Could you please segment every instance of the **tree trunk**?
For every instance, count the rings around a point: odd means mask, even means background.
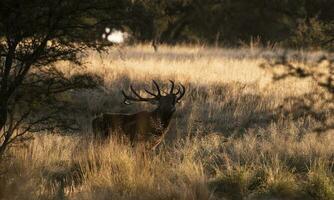
[[[6,104],[2,103],[0,105],[0,136],[6,136],[1,134],[5,134],[4,131],[5,131],[4,129],[7,119],[7,108]],[[5,140],[2,142],[0,142],[0,162],[1,160],[1,159],[5,151],[7,145]]]
[[[6,103],[0,103],[0,132],[2,131],[6,123],[7,119],[7,107]]]
[[[158,52],[158,42],[156,38],[154,40],[153,38],[152,45],[153,47],[155,52]]]

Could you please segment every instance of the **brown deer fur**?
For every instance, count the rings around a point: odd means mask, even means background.
[[[159,145],[163,139],[175,110],[176,103],[178,103],[185,93],[185,88],[181,83],[175,94],[174,92],[174,82],[171,80],[172,86],[169,93],[163,96],[157,83],[154,80],[153,82],[157,89],[158,94],[145,90],[149,94],[153,96],[152,98],[146,98],[142,97],[134,90],[132,86],[130,88],[135,97],[126,95],[126,94],[123,90],[122,92],[125,98],[124,103],[129,104],[129,100],[134,102],[138,101],[149,102],[158,106],[154,111],[143,111],[132,114],[111,114],[105,113],[95,118],[92,122],[92,126],[95,137],[98,137],[102,139],[107,138],[112,135],[116,135],[125,136],[130,141],[132,145],[139,143],[145,144],[146,148],[153,149]]]

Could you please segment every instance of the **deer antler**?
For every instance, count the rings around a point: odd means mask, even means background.
[[[184,84],[183,86],[180,82],[180,86],[179,85],[178,90],[176,94],[174,95],[178,95],[180,92],[180,96],[177,97],[177,102],[179,102],[184,95],[186,90]],[[179,87],[181,86],[181,88]],[[182,90],[180,89],[182,88]]]
[[[173,94],[174,89],[174,85],[175,85],[173,81],[172,80],[168,80],[170,81],[172,85],[169,93],[172,94]]]
[[[132,85],[130,85],[130,89],[134,96],[128,95],[122,90],[122,93],[124,97],[124,101],[123,102],[128,105],[129,103],[130,105],[129,101],[142,101],[147,102],[147,101],[151,102],[159,100],[162,97],[160,88],[158,84],[155,80],[152,80],[152,81],[156,88],[158,94],[156,94],[146,89],[144,89],[145,92],[152,96],[151,98],[143,97],[134,89]],[[169,89],[169,94],[173,94],[177,96],[176,100],[178,103],[183,96],[184,96],[186,90],[184,86],[185,85],[179,84],[177,88],[177,92],[175,94],[174,91],[175,85],[174,81],[170,80],[168,81],[172,84],[170,90]]]
[[[155,80],[152,80],[153,83],[157,89],[158,93],[159,94],[154,94],[154,93],[146,89],[144,89],[146,93],[147,93],[157,98],[160,98],[161,96],[161,91],[159,87],[159,86]]]
[[[153,80],[153,84],[156,86],[158,93],[157,95],[152,92],[151,92],[146,89],[144,89],[145,91],[146,92],[151,95],[155,97],[151,98],[147,98],[143,97],[134,89],[132,85],[130,85],[130,89],[131,91],[135,96],[135,97],[128,95],[122,90],[122,93],[124,97],[125,98],[123,102],[128,105],[129,104],[131,104],[127,101],[154,101],[159,99],[160,97],[161,99],[161,92],[159,86],[156,81]]]
[[[161,97],[161,92],[159,86],[155,80],[152,80],[154,85],[156,86],[158,93],[158,95],[156,96]]]
[[[169,93],[172,94],[176,95],[176,96],[180,94],[181,95],[177,97],[177,101],[178,103],[183,96],[184,96],[186,88],[185,90],[185,86],[180,83],[177,88],[177,92],[175,93],[173,93],[175,85],[175,84],[172,80],[168,80],[170,81],[172,85]]]

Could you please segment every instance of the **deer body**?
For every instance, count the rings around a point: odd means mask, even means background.
[[[175,95],[173,92],[174,84],[172,81],[172,88],[169,95],[161,96],[160,90],[155,80],[154,83],[158,90],[158,94],[156,95],[146,90],[144,90],[155,98],[143,98],[131,87],[132,92],[136,95],[136,97],[128,96],[123,92],[125,98],[124,102],[131,101],[147,101],[158,106],[154,111],[143,111],[132,114],[117,114],[112,113],[110,114],[106,113],[94,119],[92,123],[93,131],[96,137],[107,138],[112,135],[120,134],[122,136],[126,136],[132,144],[140,143],[144,143],[147,148],[153,149],[159,145],[168,129],[169,124],[175,111],[175,105],[180,99],[184,95],[185,89],[183,85],[181,85],[183,89],[180,96],[176,96],[180,93],[180,87]]]

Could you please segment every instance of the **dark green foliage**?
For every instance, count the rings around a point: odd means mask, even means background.
[[[255,38],[259,38],[264,45],[268,42],[280,42],[287,46],[296,48],[323,47],[329,48],[333,47],[334,35],[333,21],[334,19],[334,2],[329,0],[286,0],[282,1],[272,0],[255,0],[251,1],[245,0],[208,1],[204,0],[178,0],[168,1],[164,0],[154,1],[138,0],[131,4],[132,11],[130,16],[136,16],[136,20],[130,25],[130,27],[139,40],[153,40],[157,39],[161,42],[167,43],[184,42],[195,42],[236,45],[240,44],[240,42],[248,42]]]

